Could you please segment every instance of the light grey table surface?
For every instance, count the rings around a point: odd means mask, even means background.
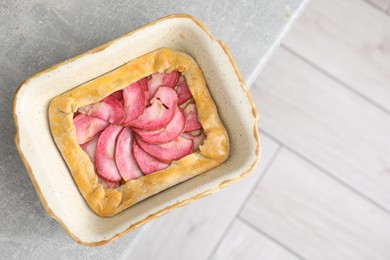
[[[74,242],[65,232],[56,221],[49,217],[44,210],[14,145],[15,128],[12,115],[12,104],[15,91],[22,82],[32,75],[52,65],[102,44],[143,25],[170,14],[179,13],[191,14],[201,20],[209,29],[213,35],[222,40],[228,45],[248,85],[252,83],[293,22],[305,5],[306,0],[269,0],[211,1],[207,0],[193,1],[172,1],[76,0],[58,1],[30,0],[0,0],[0,181],[0,259],[98,259],[110,257],[117,259],[126,251],[131,250],[143,229],[132,233],[106,246],[93,248],[85,247]]]

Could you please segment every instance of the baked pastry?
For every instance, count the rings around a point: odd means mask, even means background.
[[[59,150],[66,162],[78,188],[92,210],[100,216],[107,217],[112,216],[142,200],[188,179],[221,165],[229,156],[229,139],[225,128],[218,115],[217,109],[209,93],[201,70],[196,62],[187,54],[164,48],[147,54],[131,61],[112,71],[52,99],[49,108],[49,120],[51,132]]]

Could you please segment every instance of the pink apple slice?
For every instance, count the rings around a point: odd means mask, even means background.
[[[144,92],[145,96],[146,104],[149,104],[150,99],[149,95],[148,84],[148,77],[145,77],[138,81],[140,85]]]
[[[160,129],[152,131],[146,131],[138,129],[134,129],[135,132],[142,137],[142,139],[149,143],[155,144],[159,144],[166,143],[171,141],[183,133],[186,123],[186,117],[179,107],[176,107],[175,113],[171,121],[167,125],[164,129]]]
[[[145,77],[143,78],[138,81],[144,91],[148,91],[148,77]]]
[[[203,131],[202,131],[200,135],[196,136],[192,135],[188,133],[183,133],[181,136],[187,139],[192,140],[193,140],[194,144],[194,151],[198,150],[199,146],[199,145],[203,144],[204,140],[205,140],[206,136]]]
[[[186,115],[187,122],[186,127],[184,131],[187,132],[195,130],[202,128],[202,127],[199,121],[198,120],[198,116],[196,107],[194,103],[190,103],[185,107],[184,112]]]
[[[176,71],[172,71],[171,73],[164,73],[162,85],[167,86],[174,88],[175,88],[178,82],[180,76],[180,72]]]
[[[121,122],[125,116],[125,111],[123,107],[119,101],[115,98],[111,96],[108,96],[101,101],[93,104],[84,106],[79,108],[78,110],[79,112],[87,115],[96,117],[109,122],[112,123],[117,124]]]
[[[132,148],[134,156],[134,157],[142,172],[146,175],[166,168],[170,165],[167,163],[165,163],[158,160],[151,156],[140,148],[134,138],[132,141]]]
[[[178,81],[180,74],[178,71],[174,71],[170,73],[156,73],[152,74],[148,82],[149,98],[153,98],[160,86],[167,86],[173,88],[175,87]]]
[[[186,155],[190,154],[193,150],[193,141],[179,136],[175,139],[170,142],[162,144],[151,144],[144,141],[136,134],[136,140],[138,145],[146,152],[157,159],[164,162],[170,162],[181,158]]]
[[[148,81],[148,86],[149,98],[153,98],[156,93],[158,90],[158,89],[162,84],[164,75],[162,74],[164,73],[155,73],[151,75]]]
[[[96,117],[86,115],[82,114],[78,114],[73,120],[76,130],[77,139],[79,144],[83,144],[91,140],[95,134],[101,131],[109,125],[109,123],[108,122],[103,120]]]
[[[95,159],[96,153],[97,143],[101,133],[98,133],[88,142],[80,145],[81,147],[87,154],[90,158],[93,163],[95,163]]]
[[[119,172],[115,162],[114,155],[116,140],[123,127],[122,126],[114,125],[112,124],[105,129],[101,134],[98,140],[96,152],[95,163],[96,169],[99,175],[100,175],[104,178],[109,181],[118,181],[122,178]]]
[[[136,120],[130,123],[131,126],[141,129],[146,130],[156,130],[165,127],[172,119],[175,113],[178,98],[176,93],[174,89],[164,86],[160,87],[155,96],[151,101],[151,106],[147,107],[142,115]]]
[[[110,97],[112,97],[116,99],[120,102],[123,100],[123,91],[121,90],[119,90],[115,92],[110,95]]]
[[[186,80],[184,76],[180,76],[179,80],[177,84],[176,91],[178,95],[178,105],[180,105],[184,103],[191,98],[192,98],[192,95],[186,82]]]
[[[137,82],[127,87],[123,90],[124,106],[126,112],[126,116],[122,123],[126,125],[135,120],[139,118],[141,114],[143,114],[145,110],[146,104],[145,96],[144,91],[142,87],[139,83],[140,82]]]
[[[133,138],[133,134],[130,127],[125,127],[120,133],[117,138],[116,142],[115,155],[115,159],[116,165],[122,178],[126,181],[137,178],[143,175],[136,162],[133,155],[131,142]]]

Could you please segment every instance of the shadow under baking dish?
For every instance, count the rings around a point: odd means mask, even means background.
[[[14,99],[14,113],[15,123],[18,131],[15,140],[22,158],[43,204],[48,213],[59,221],[72,238],[85,245],[101,245],[109,242],[157,217],[227,186],[244,177],[254,170],[260,155],[260,144],[257,126],[257,112],[248,90],[229,52],[223,43],[216,40],[198,20],[188,15],[172,15],[152,23],[123,36],[107,44],[50,68],[34,76],[21,85]],[[163,47],[184,52],[192,56],[202,69],[210,93],[217,106],[219,115],[228,132],[230,140],[230,154],[228,160],[217,168],[200,175],[155,195],[110,218],[99,218],[88,206],[79,192],[65,163],[52,138],[48,123],[48,104],[52,98],[114,69],[133,59]]]

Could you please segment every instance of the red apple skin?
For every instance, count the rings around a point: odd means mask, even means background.
[[[143,114],[145,110],[146,104],[145,93],[138,81],[135,83],[125,88],[123,91],[124,107],[126,115],[122,123],[122,124],[127,125],[131,123],[132,121],[136,120]]]
[[[122,102],[123,98],[123,91],[121,90],[119,90],[115,92],[110,95],[110,97],[112,97],[116,99],[120,102]]]
[[[163,78],[163,80],[162,85],[167,86],[174,88],[175,88],[178,82],[180,76],[180,72],[176,71],[172,71],[171,73],[164,73]]]
[[[150,105],[150,99],[148,87],[148,77],[143,77],[145,78],[140,79],[138,82],[143,90],[144,91],[146,104],[147,106]]]
[[[88,142],[80,145],[83,150],[87,153],[93,163],[94,164],[95,164],[95,160],[97,144],[99,138],[101,133],[98,133]]]
[[[133,121],[129,124],[134,127],[137,128],[150,131],[151,130],[156,130],[165,127],[172,119],[175,113],[177,105],[178,98],[175,90],[169,87],[162,86],[158,90],[155,96],[151,101],[151,106],[147,107],[144,112],[137,120]]]
[[[140,147],[146,152],[155,158],[161,161],[169,163],[173,161],[181,158],[193,152],[193,141],[180,136],[170,142],[162,144],[151,144],[144,141],[143,142],[142,138],[136,134],[135,139]]]
[[[92,139],[95,134],[101,131],[106,128],[109,124],[109,122],[103,120],[96,117],[86,115],[82,114],[78,114],[73,120],[74,126],[75,124],[77,139],[79,144],[83,144],[86,143]]]
[[[148,77],[145,77],[141,79],[137,82],[141,85],[141,86],[144,91],[148,91]]]
[[[192,95],[186,82],[186,80],[184,76],[180,76],[179,80],[177,84],[176,91],[178,95],[178,104],[179,106],[183,104],[192,97]]]
[[[109,181],[113,181],[115,182],[121,180],[122,178],[116,165],[114,155],[115,157],[115,146],[117,137],[123,128],[124,127],[112,124],[105,129],[101,134],[98,140],[96,152],[95,163],[96,169],[99,175],[105,179]]]
[[[160,161],[151,156],[140,148],[134,138],[132,141],[132,148],[134,156],[135,159],[142,172],[146,175],[166,168],[170,165],[168,164]]]
[[[186,127],[184,131],[187,132],[193,131],[198,129],[203,128],[198,120],[198,116],[196,107],[194,103],[190,103],[185,107],[184,112],[186,114],[187,122]]]
[[[164,129],[160,129],[152,131],[147,131],[138,129],[134,129],[135,132],[142,137],[142,139],[149,143],[155,144],[159,144],[166,143],[171,141],[183,133],[186,123],[186,117],[179,107],[176,107],[175,113],[171,121],[167,125]]]
[[[108,96],[101,101],[90,105],[87,105],[78,109],[79,112],[87,115],[96,117],[111,123],[117,124],[121,123],[125,116],[125,111],[123,107],[119,101],[115,98],[110,96]]]
[[[118,136],[116,141],[115,154],[115,159],[116,165],[124,181],[126,181],[140,177],[143,175],[136,162],[133,155],[131,142],[133,138],[133,134],[130,127],[124,127]]]

